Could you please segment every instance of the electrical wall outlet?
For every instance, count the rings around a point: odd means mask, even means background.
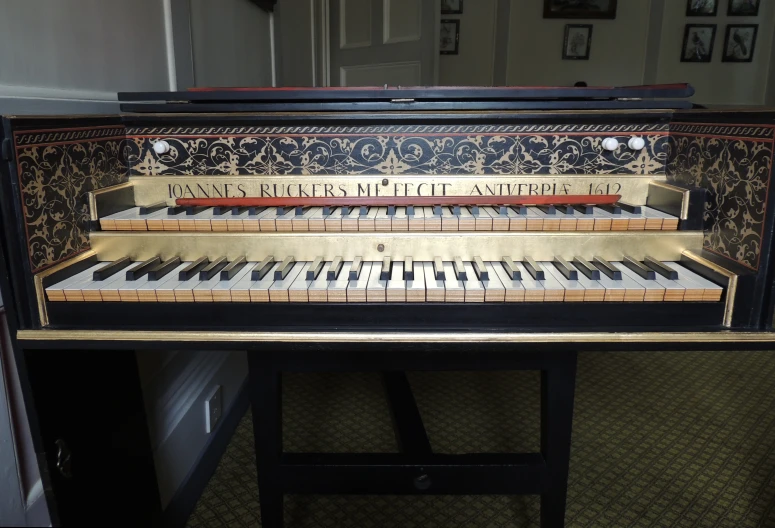
[[[217,425],[222,417],[223,407],[222,386],[216,386],[205,402],[206,433],[211,433]]]

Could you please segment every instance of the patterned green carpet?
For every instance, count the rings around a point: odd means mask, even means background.
[[[568,527],[775,527],[775,355],[763,352],[711,353],[587,353],[580,355],[566,522]],[[537,451],[539,442],[539,378],[536,372],[468,373],[413,373],[409,376],[435,452]],[[288,496],[284,504],[287,528],[458,528],[502,528],[538,526],[538,499],[530,496]],[[290,374],[284,376],[284,442],[286,451],[396,451],[396,446],[379,377],[375,374]],[[189,521],[189,527],[260,526],[250,413],[246,414]]]

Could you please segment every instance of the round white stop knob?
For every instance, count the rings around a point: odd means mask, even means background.
[[[645,146],[645,142],[643,138],[634,136],[629,139],[628,144],[629,148],[635,150],[642,150]]]
[[[619,142],[614,138],[608,138],[604,139],[602,144],[603,148],[610,151],[614,151],[618,149],[619,145]]]
[[[160,141],[155,142],[153,146],[154,151],[158,154],[164,154],[170,151],[170,144],[163,140],[158,140]]]

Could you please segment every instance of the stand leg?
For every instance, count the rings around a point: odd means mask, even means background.
[[[575,385],[577,354],[572,352],[561,355],[549,368],[541,371],[541,450],[549,469],[550,486],[548,491],[541,495],[541,528],[564,527],[570,451]]]
[[[248,351],[249,367],[249,386],[254,430],[257,473],[262,524],[263,528],[283,528],[283,494],[280,484],[279,468],[282,452],[282,426],[281,373],[273,365],[271,359],[266,359],[265,352]]]

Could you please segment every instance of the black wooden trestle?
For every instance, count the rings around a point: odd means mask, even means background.
[[[415,358],[401,354],[398,361],[385,361],[389,350],[373,355],[366,351],[360,354],[329,352],[301,355],[262,349],[248,351],[250,395],[252,408],[262,523],[265,528],[283,527],[283,495],[289,494],[539,494],[541,498],[541,527],[560,527],[564,525],[577,357],[576,351],[531,353],[520,353],[484,358],[478,354],[455,351],[433,351]],[[407,370],[541,370],[541,450],[537,453],[501,453],[439,454],[433,452],[406,375]],[[381,371],[400,453],[284,453],[282,445],[282,372],[301,371]]]

